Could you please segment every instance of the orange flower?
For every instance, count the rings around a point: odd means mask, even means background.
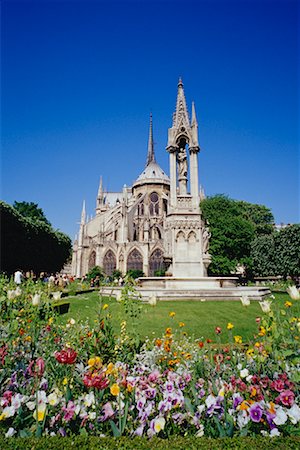
[[[156,346],[161,347],[162,343],[162,340],[160,339],[156,339],[155,344]]]
[[[204,344],[201,340],[198,344],[200,348],[203,348],[204,346]]]
[[[169,313],[169,315],[172,319],[176,314],[176,313],[172,311],[172,312]]]

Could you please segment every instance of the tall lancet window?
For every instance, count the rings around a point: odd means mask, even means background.
[[[113,272],[116,268],[116,258],[114,254],[111,250],[108,250],[104,257],[103,262],[103,268],[106,275],[111,276]]]
[[[157,193],[156,192],[152,192],[150,195],[150,202],[149,211],[151,216],[155,216],[159,215],[159,198]]]
[[[133,249],[130,253],[127,260],[127,270],[131,270],[129,269],[136,270],[143,270],[143,259],[141,254],[137,249]]]
[[[94,251],[92,251],[89,257],[88,264],[88,266],[89,270],[94,267],[95,267],[96,263],[96,252]]]

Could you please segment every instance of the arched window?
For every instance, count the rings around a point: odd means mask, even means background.
[[[92,251],[89,257],[88,264],[88,268],[89,270],[94,267],[95,267],[96,263],[96,252],[94,251]]]
[[[188,236],[188,241],[191,243],[196,243],[197,239],[196,240],[196,235],[194,231],[191,231]]]
[[[185,242],[185,235],[183,231],[179,231],[176,237],[176,241],[179,242]]]
[[[165,268],[163,257],[163,253],[161,249],[156,249],[151,255],[149,261],[149,274],[150,276],[154,276],[156,271],[160,270],[164,270]]]
[[[159,198],[157,193],[156,192],[152,192],[150,195],[150,202],[149,211],[151,216],[154,216],[159,215]]]
[[[105,255],[103,261],[103,268],[106,275],[111,276],[113,272],[116,268],[116,258],[112,250],[108,250]]]
[[[127,263],[127,270],[133,269],[134,270],[143,270],[143,258],[141,254],[137,249],[133,249],[128,256]]]

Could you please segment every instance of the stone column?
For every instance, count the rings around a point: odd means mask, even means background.
[[[169,147],[168,150],[170,154],[170,205],[173,209],[176,205],[177,189],[176,158],[176,147]]]
[[[190,150],[190,186],[192,198],[192,203],[194,208],[199,208],[199,193],[198,188],[199,184],[198,177],[198,159],[197,155],[199,151],[199,147],[192,147],[188,150]]]

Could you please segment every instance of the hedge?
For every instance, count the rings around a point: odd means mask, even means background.
[[[10,450],[64,450],[80,448],[80,450],[109,450],[113,449],[128,450],[138,449],[139,450],[166,450],[166,448],[174,450],[233,450],[237,449],[244,450],[262,450],[266,449],[273,450],[298,450],[300,447],[300,437],[276,437],[272,438],[258,437],[243,437],[235,438],[213,439],[204,437],[200,438],[192,437],[173,437],[167,440],[158,438],[147,439],[145,438],[110,438],[88,437],[81,436],[73,437],[56,437],[45,438],[0,438],[0,448]]]

